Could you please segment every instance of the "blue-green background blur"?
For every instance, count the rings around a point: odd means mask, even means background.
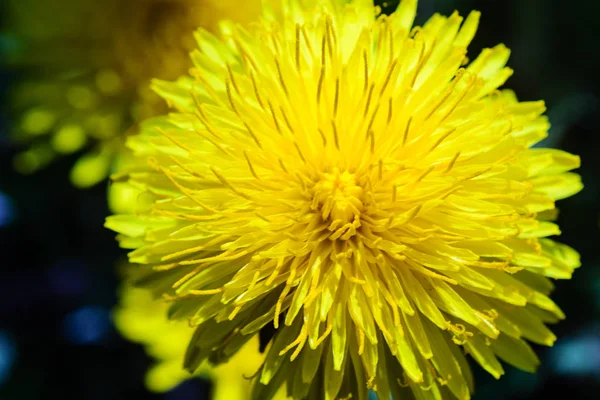
[[[89,190],[76,190],[68,182],[68,172],[76,156],[64,158],[35,175],[24,177],[12,170],[11,159],[18,149],[7,140],[12,115],[4,111],[0,120],[0,400],[57,399],[69,400],[165,399],[172,400],[206,399],[210,389],[208,382],[189,382],[164,395],[149,394],[143,387],[143,375],[151,362],[140,347],[125,341],[116,332],[110,321],[110,310],[116,302],[116,284],[115,261],[122,255],[111,232],[103,228],[103,221],[108,212],[105,201],[106,184],[101,184]],[[545,99],[552,127],[545,145],[564,149],[581,156],[584,191],[575,197],[560,202],[561,240],[581,251],[583,265],[570,281],[559,281],[553,297],[567,315],[567,319],[552,328],[559,339],[553,348],[535,347],[543,362],[537,374],[524,373],[507,366],[505,377],[497,381],[476,367],[476,399],[544,399],[554,396],[566,396],[570,399],[600,399],[600,131],[600,0],[420,0],[418,22],[422,23],[434,12],[449,14],[456,8],[463,16],[473,9],[482,11],[482,23],[469,53],[471,58],[482,49],[503,41],[513,51],[509,65],[517,71],[506,86],[514,89],[522,100]],[[0,107],[3,111],[9,86],[20,77],[36,71],[0,70]],[[384,9],[390,11],[397,0]],[[0,19],[3,4],[0,0]]]

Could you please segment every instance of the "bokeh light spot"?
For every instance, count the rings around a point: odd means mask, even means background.
[[[96,101],[96,97],[94,93],[87,87],[78,85],[71,88],[67,91],[67,98],[70,104],[74,107],[78,109],[89,109],[93,107]]]
[[[71,183],[80,188],[85,188],[93,186],[104,179],[107,175],[110,168],[112,159],[110,153],[106,152],[96,152],[83,155],[75,164],[70,174]]]
[[[4,331],[0,330],[0,386],[7,380],[10,375],[17,354],[16,349],[16,345],[14,341],[9,334]]]
[[[53,157],[53,151],[47,146],[41,146],[37,147],[33,147],[29,150],[20,153],[15,156],[13,163],[14,168],[19,172],[23,174],[31,174],[49,163]]]
[[[101,92],[108,95],[113,95],[118,93],[122,88],[122,84],[121,79],[117,73],[113,70],[107,69],[109,70],[103,70],[98,73],[96,77],[96,84]]]
[[[46,132],[51,129],[54,124],[56,120],[56,115],[55,115],[49,111],[37,108],[33,108],[24,115],[21,125],[22,129],[26,132],[30,134],[37,135],[42,134]]]
[[[52,138],[52,144],[53,148],[60,153],[67,154],[75,152],[81,149],[86,143],[87,138],[83,129],[81,126],[73,124],[69,124],[60,128]]]
[[[567,376],[582,376],[595,375],[600,376],[600,337],[592,336],[580,336],[573,338],[564,340],[551,349],[550,354],[550,362],[553,369],[557,374]]]
[[[109,331],[110,327],[110,316],[109,311],[103,308],[95,306],[85,306],[67,315],[63,322],[63,331],[66,338],[71,342],[75,344],[92,344],[100,342],[106,335]]]
[[[16,215],[16,209],[14,203],[10,197],[0,191],[0,228],[9,225],[15,219]]]

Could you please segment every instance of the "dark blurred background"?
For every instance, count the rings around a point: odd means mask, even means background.
[[[77,156],[66,157],[33,176],[22,177],[12,169],[12,157],[18,150],[7,139],[12,116],[5,112],[0,118],[0,250],[2,268],[0,279],[0,400],[50,399],[79,400],[156,399],[179,400],[206,398],[211,386],[203,381],[187,382],[165,395],[150,394],[143,388],[143,375],[151,361],[140,347],[122,339],[111,324],[110,311],[117,299],[115,261],[122,255],[111,232],[102,227],[108,211],[105,199],[106,184],[87,190],[74,189],[68,180],[68,172]],[[572,399],[600,398],[600,210],[600,53],[597,48],[600,41],[600,1],[574,0],[568,2],[557,0],[420,0],[418,21],[421,25],[434,11],[447,15],[456,9],[464,16],[473,8],[483,12],[480,27],[469,53],[471,59],[483,48],[502,42],[513,50],[509,65],[516,71],[506,86],[515,90],[521,100],[545,99],[553,129],[543,145],[561,148],[581,156],[584,191],[572,198],[561,201],[559,223],[563,233],[561,240],[581,251],[583,265],[570,281],[558,281],[553,297],[566,313],[567,319],[552,328],[559,339],[553,348],[535,347],[543,364],[537,374],[528,374],[507,366],[505,376],[498,382],[476,366],[476,399],[544,399],[554,395],[565,395]],[[4,104],[9,86],[23,71],[0,70],[0,104]],[[390,11],[398,1],[386,1],[385,11]]]

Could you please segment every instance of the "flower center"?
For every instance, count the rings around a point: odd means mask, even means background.
[[[321,180],[314,186],[313,202],[311,208],[314,210],[320,210],[323,220],[330,222],[330,225],[346,224],[359,219],[363,206],[363,188],[357,184],[356,178],[355,174],[345,171],[341,172],[338,168],[334,168],[331,173],[325,173],[321,176]]]

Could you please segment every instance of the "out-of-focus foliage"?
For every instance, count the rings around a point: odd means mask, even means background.
[[[7,36],[15,46],[7,54],[7,64],[22,71],[12,88],[10,108],[15,118],[12,137],[15,141],[29,147],[15,156],[14,167],[25,174],[37,171],[58,157],[87,150],[76,162],[70,174],[71,181],[78,187],[89,187],[106,178],[122,151],[125,136],[135,132],[137,123],[143,119],[166,111],[165,103],[148,88],[151,78],[174,79],[187,72],[191,65],[188,53],[195,47],[193,32],[198,26],[215,32],[220,20],[224,18],[245,24],[255,19],[260,8],[260,0],[251,0],[241,4],[231,0],[107,0],[99,2],[90,0],[9,0],[7,4]]]

